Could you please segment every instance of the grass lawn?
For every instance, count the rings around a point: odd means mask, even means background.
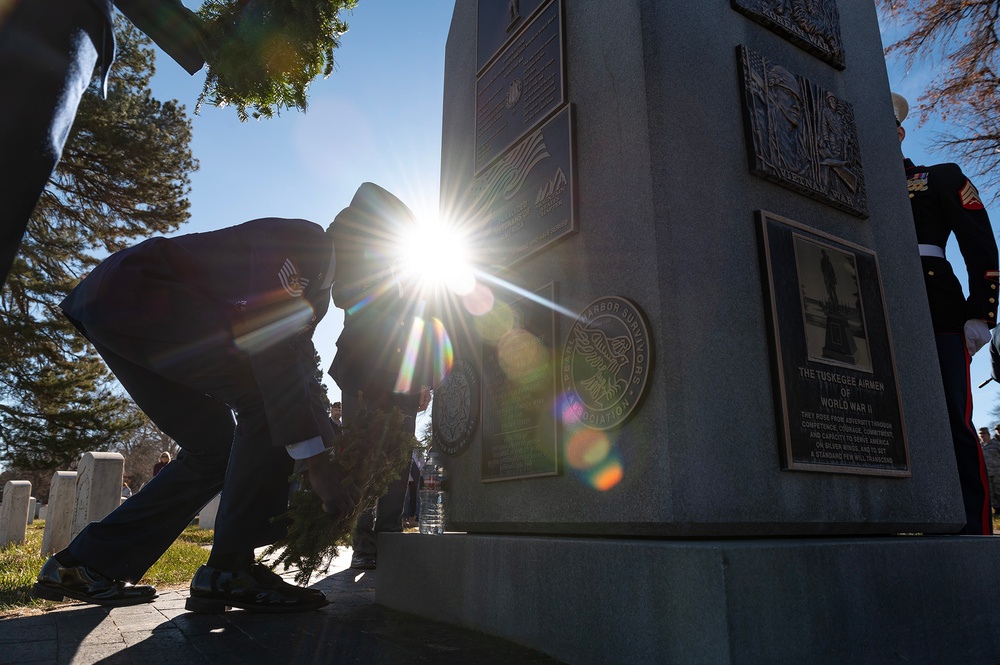
[[[43,609],[61,604],[32,597],[30,591],[38,573],[48,557],[39,554],[44,531],[44,521],[37,520],[28,526],[25,542],[6,546],[0,550],[0,615],[27,609]],[[199,566],[207,561],[214,532],[189,526],[154,565],[140,582],[158,587],[168,587],[188,584]]]

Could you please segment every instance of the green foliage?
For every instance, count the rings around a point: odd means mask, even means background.
[[[334,66],[333,52],[339,45],[339,38],[347,29],[347,24],[339,18],[340,11],[354,9],[358,0],[206,0],[198,11],[205,24],[207,48],[208,74],[197,108],[206,100],[221,108],[233,103],[242,122],[250,116],[270,118],[285,108],[307,109],[307,86],[319,75],[329,76]]]
[[[156,586],[172,586],[189,583],[199,567],[207,562],[214,531],[202,530],[190,525],[146,573],[140,583]]]
[[[349,546],[358,517],[385,493],[389,483],[398,478],[419,443],[404,424],[404,414],[396,407],[387,415],[381,410],[372,411],[362,408],[351,422],[346,425],[331,457],[344,470],[344,484],[364,487],[367,500],[360,503],[350,515],[334,517],[324,512],[319,498],[304,479],[300,490],[293,496],[288,512],[280,519],[288,519],[290,523],[287,535],[265,551],[266,558],[274,555],[273,566],[283,565],[284,569],[294,568],[298,570],[294,580],[304,585],[316,571],[326,571],[341,546]]]
[[[30,591],[39,571],[47,558],[40,554],[41,545],[44,532],[44,522],[36,521],[27,526],[26,540],[22,543],[10,544],[0,550],[0,612],[7,611],[16,608],[44,606],[51,603],[31,597]]]
[[[96,78],[82,99],[61,160],[33,214],[20,251],[0,297],[0,338],[18,342],[0,346],[0,459],[22,469],[64,468],[86,450],[102,450],[140,424],[134,406],[112,384],[103,363],[57,307],[81,276],[105,254],[128,246],[133,239],[174,230],[188,217],[189,174],[198,167],[190,152],[191,126],[182,106],[154,99],[147,85],[154,71],[154,53],[148,40],[123,18],[116,23],[117,52],[106,101],[101,99]]]

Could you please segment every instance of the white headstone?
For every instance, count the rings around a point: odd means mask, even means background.
[[[45,507],[46,521],[41,552],[44,555],[52,554],[66,547],[70,542],[76,506],[77,471],[56,471],[53,475],[50,487],[49,502]]]
[[[42,520],[46,520],[47,510],[47,504],[41,504],[37,506],[36,519]]]
[[[29,498],[27,524],[31,525],[34,521],[37,513],[37,499],[33,496]]]
[[[0,504],[0,547],[13,543],[19,543],[25,540],[31,490],[31,483],[27,481],[9,481],[4,485],[3,500]]]
[[[124,458],[119,453],[87,452],[82,456],[78,469],[76,510],[73,525],[72,537],[76,536],[91,522],[101,520],[121,504],[121,489],[123,480]]]
[[[200,529],[214,530],[218,511],[221,500],[221,492],[206,504],[199,513],[198,518],[198,525]]]

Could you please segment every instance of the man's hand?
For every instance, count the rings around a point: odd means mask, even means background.
[[[964,330],[966,345],[969,355],[972,356],[986,344],[991,341],[991,335],[988,325],[985,321],[978,319],[970,319],[965,323]]]
[[[306,475],[311,486],[322,502],[324,511],[339,519],[344,518],[352,514],[362,498],[362,490],[352,483],[344,484],[344,473],[340,466],[333,461],[328,450],[320,454],[306,459]]]

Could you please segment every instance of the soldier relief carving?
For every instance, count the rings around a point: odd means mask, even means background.
[[[863,218],[868,216],[866,193],[853,110],[850,104],[806,79],[741,46],[739,51],[742,73],[744,112],[751,172]]]
[[[735,9],[839,69],[845,69],[845,56],[839,27],[840,21],[836,0],[730,0]]]

